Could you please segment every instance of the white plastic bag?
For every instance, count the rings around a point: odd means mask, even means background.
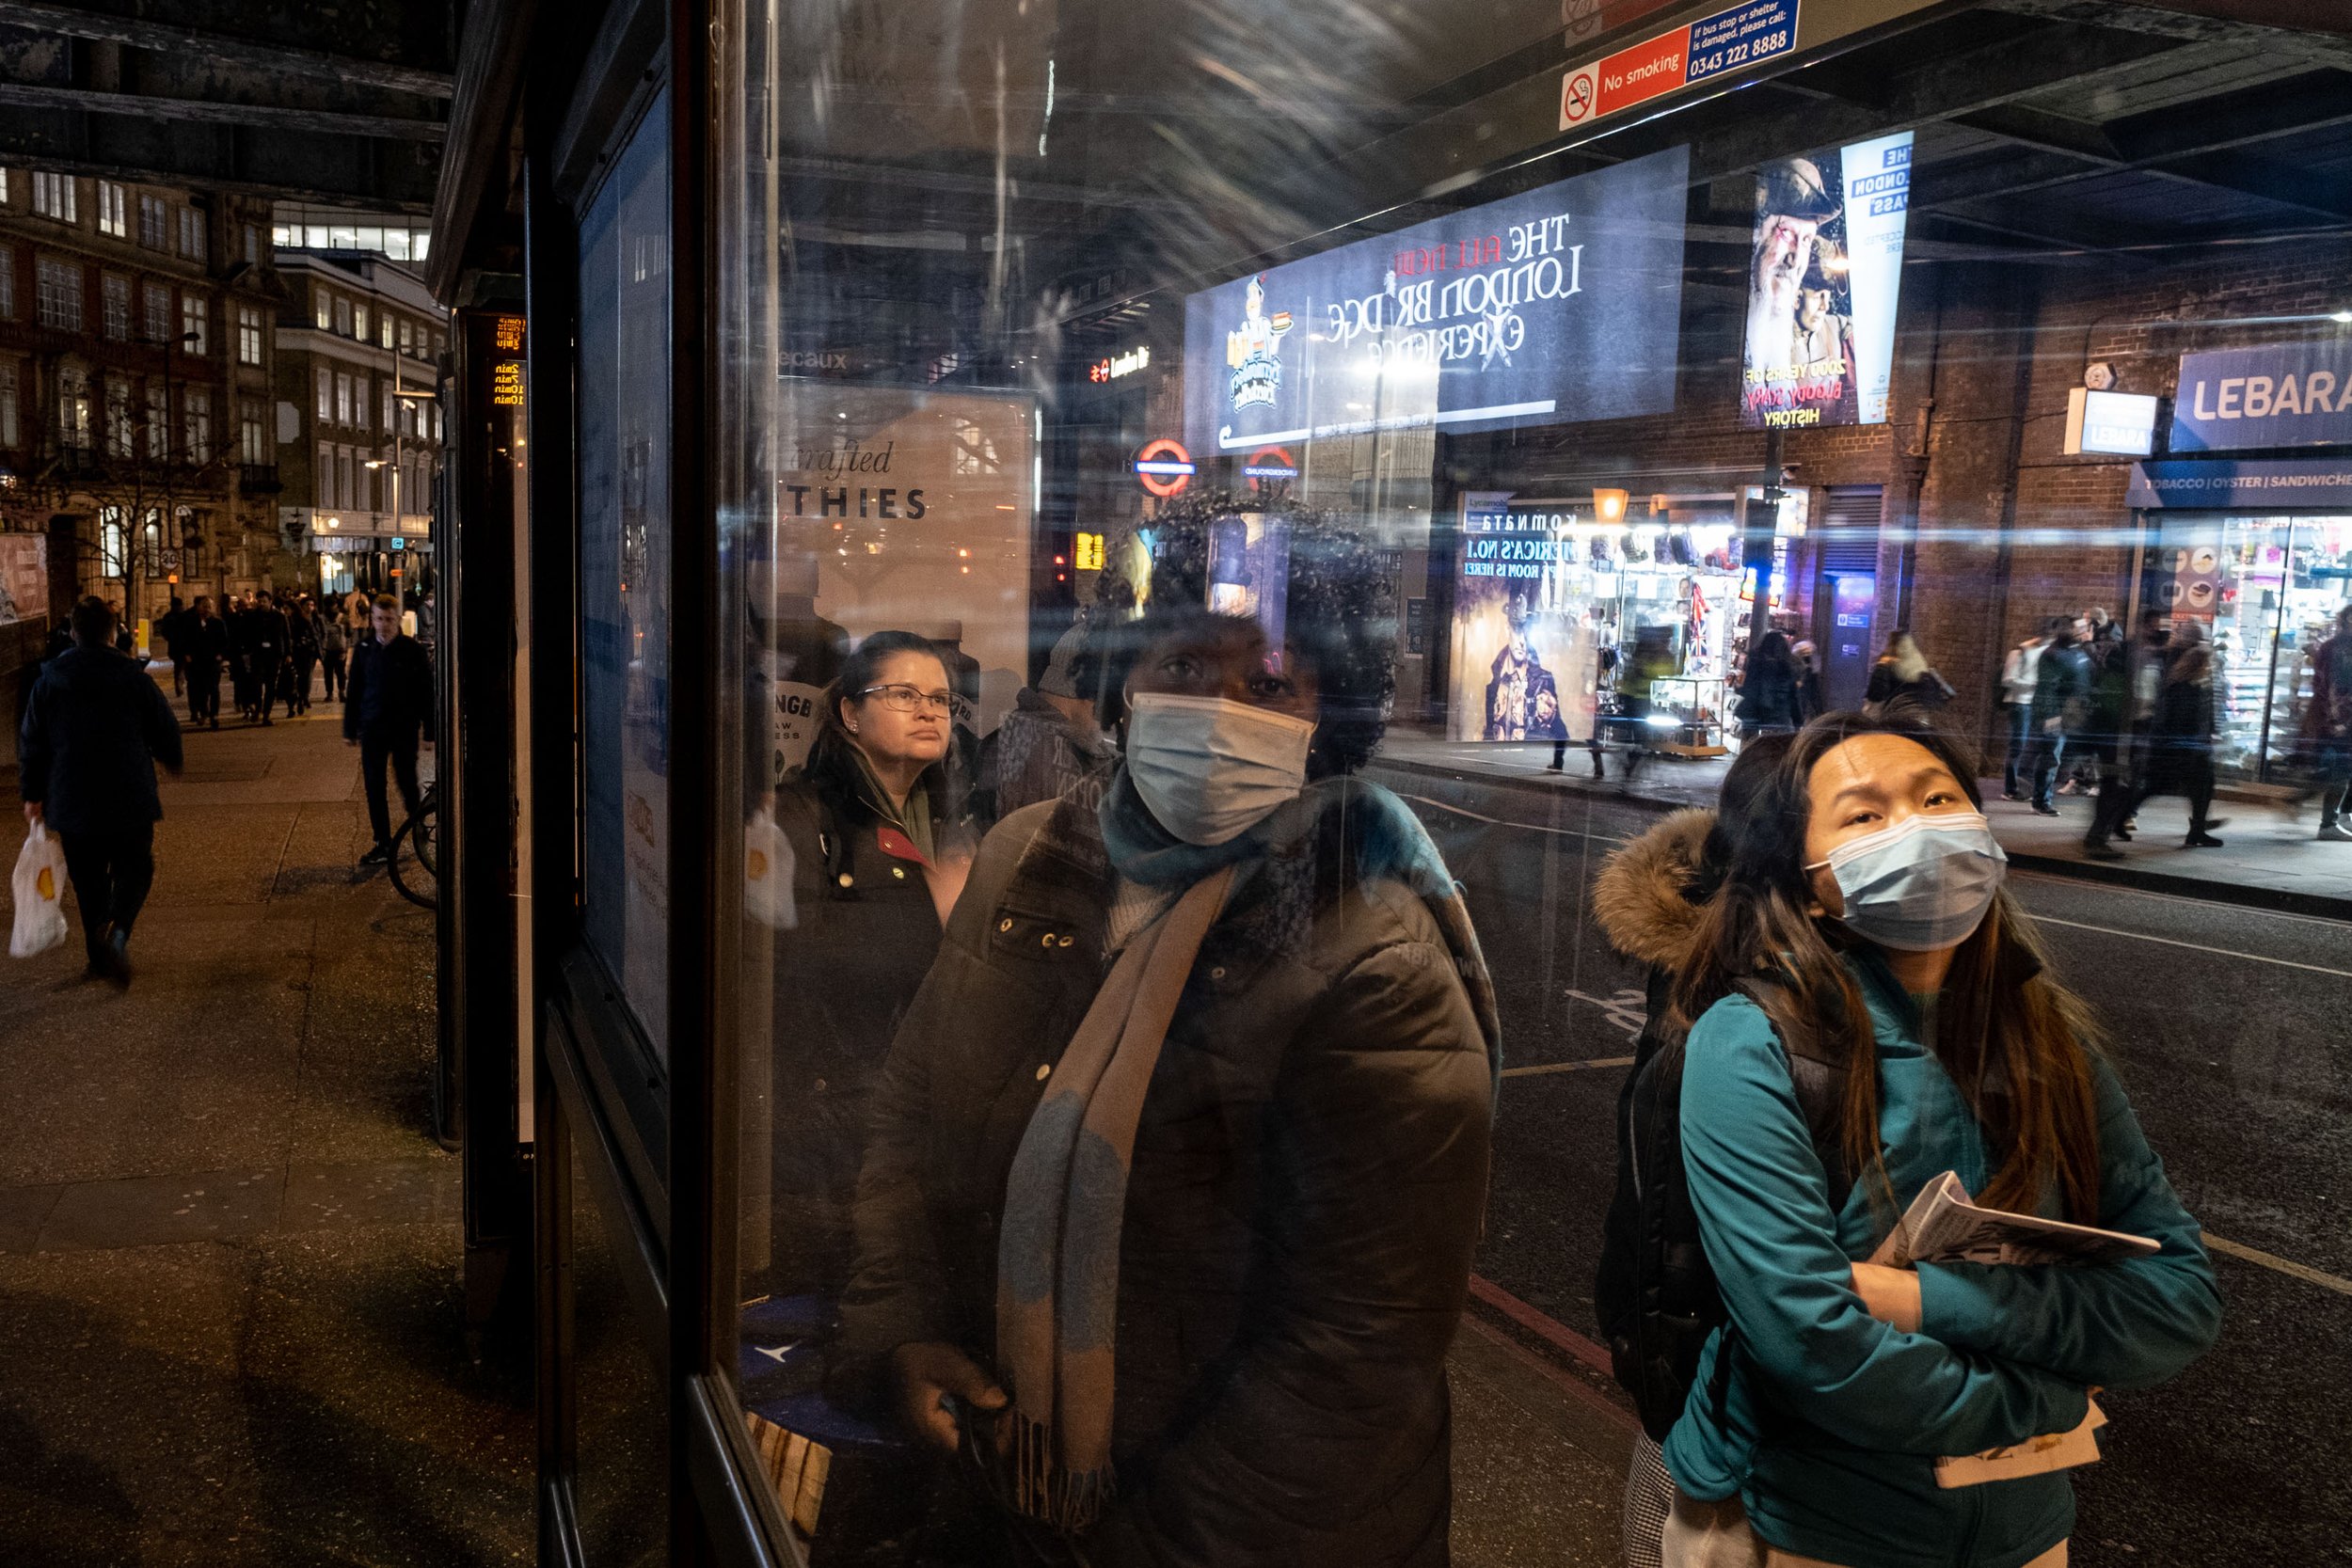
[[[797,927],[797,915],[793,892],[795,858],[788,840],[767,809],[755,810],[744,826],[744,908],[746,918],[774,930],[787,930]]]
[[[10,956],[21,958],[36,956],[65,942],[68,925],[61,907],[67,873],[62,851],[41,823],[34,823],[18,858],[13,877],[15,910]]]

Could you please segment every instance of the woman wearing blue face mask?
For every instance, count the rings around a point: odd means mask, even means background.
[[[2176,1374],[2213,1342],[2220,1307],[2197,1226],[2173,1195],[2110,1068],[2089,1049],[2092,1029],[2082,1004],[2047,974],[2027,922],[2002,890],[2003,857],[1980,811],[1972,768],[1948,738],[1906,721],[1837,713],[1800,731],[1774,780],[1777,800],[1746,818],[1697,945],[1677,980],[1677,1012],[1693,1021],[1685,1049],[1680,1130],[1691,1198],[1730,1323],[1711,1339],[1663,1454],[1677,1489],[1663,1554],[1667,1565],[2044,1568],[2065,1562],[2074,1502],[2064,1471],[1945,1490],[1932,1462],[2078,1426],[2090,1387],[2141,1387]],[[2039,1212],[2156,1239],[2153,1257],[2098,1266],[1922,1264],[1915,1272],[1875,1268],[1865,1259],[1920,1188],[1948,1169],[1987,1207]],[[1816,1132],[1801,1112],[1784,1043],[1795,1030],[1845,1063],[1837,1125]],[[1835,1208],[1821,1148],[1836,1148],[1850,1189]]]
[[[1445,1561],[1450,1484],[1444,1354],[1463,1305],[1485,1196],[1498,1032],[1491,989],[1459,896],[1432,843],[1395,796],[1348,777],[1379,740],[1394,630],[1375,556],[1349,534],[1296,528],[1279,645],[1251,618],[1209,613],[1198,539],[1163,518],[1151,604],[1126,681],[1125,763],[1099,801],[1079,792],[1015,813],[991,833],[885,1069],[882,1114],[860,1182],[855,1277],[844,1309],[849,1385],[889,1396],[911,1429],[956,1463],[1028,1562],[1350,1568]]]

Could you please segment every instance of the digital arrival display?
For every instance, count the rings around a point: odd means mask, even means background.
[[[1665,413],[1674,407],[1688,173],[1688,150],[1680,147],[1234,279],[1186,298],[1184,439],[1195,455],[1246,453],[1287,442],[1423,427],[1463,432]]]

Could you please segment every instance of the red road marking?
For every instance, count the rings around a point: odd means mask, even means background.
[[[1470,1293],[1599,1375],[1613,1378],[1613,1362],[1606,1349],[1572,1330],[1484,1277],[1473,1275],[1470,1280]]]

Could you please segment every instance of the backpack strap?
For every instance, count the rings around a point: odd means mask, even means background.
[[[1785,1049],[1794,1092],[1827,1179],[1829,1202],[1833,1213],[1842,1212],[1856,1179],[1844,1152],[1841,1123],[1848,1056],[1843,1045],[1825,1041],[1818,1026],[1792,1005],[1786,986],[1772,975],[1759,974],[1739,980],[1736,989],[1765,1012]]]

